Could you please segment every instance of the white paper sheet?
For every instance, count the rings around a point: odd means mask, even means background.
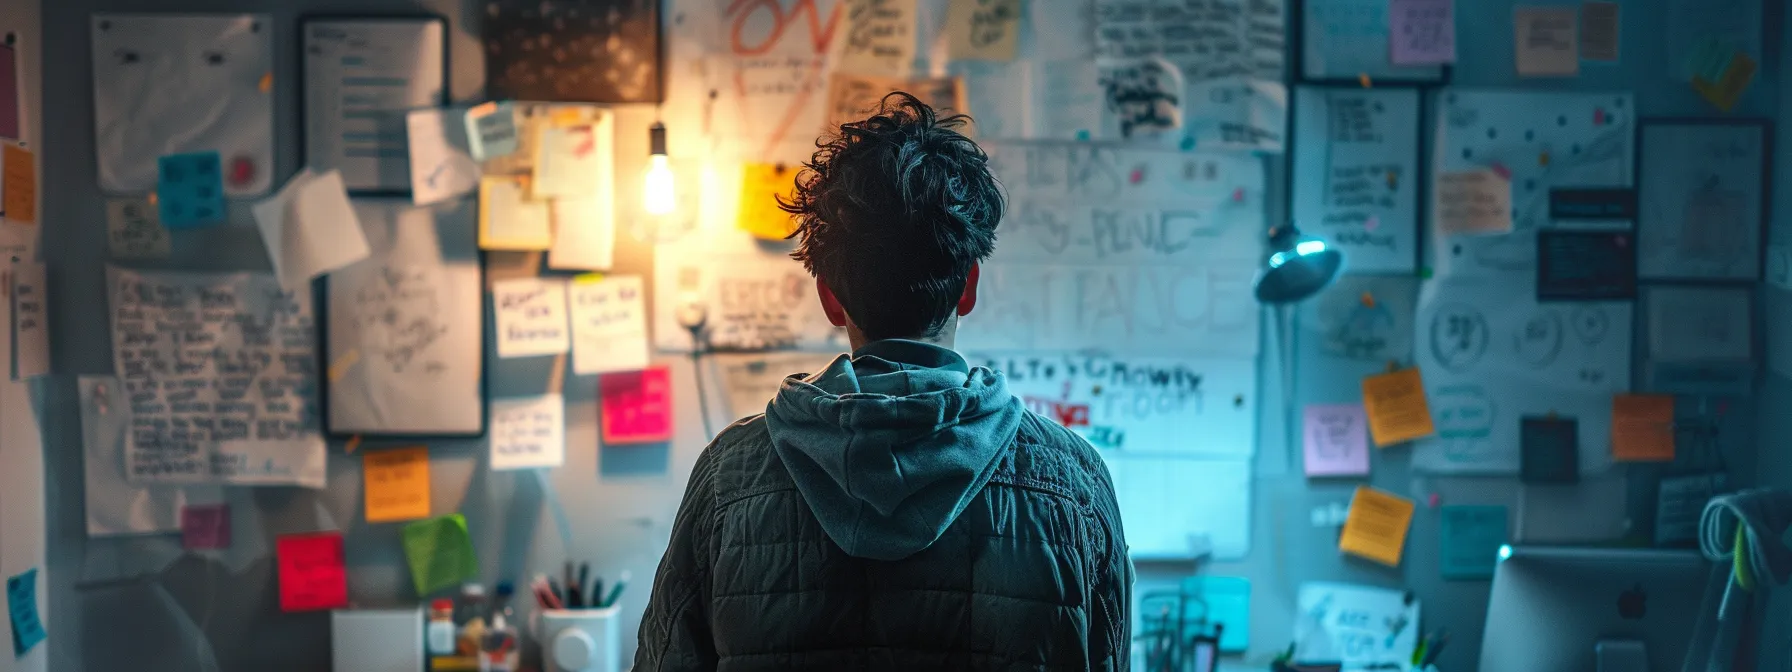
[[[599,114],[596,122],[568,125],[542,124],[535,145],[536,155],[531,194],[534,198],[563,197],[596,197],[600,188],[607,192],[614,190],[614,132],[613,115],[606,111]]]
[[[13,336],[13,351],[12,376],[14,380],[25,380],[50,373],[50,337],[47,316],[47,275],[45,264],[30,262],[13,262],[11,269],[11,321]]]
[[[608,270],[613,264],[615,233],[615,217],[612,185],[607,182],[600,185],[599,195],[588,197],[564,197],[554,199],[550,206],[553,231],[553,245],[548,249],[547,264],[549,268],[563,270]]]
[[[1643,125],[1640,140],[1643,154],[1639,178],[1638,273],[1644,278],[1755,281],[1761,276],[1761,256],[1766,156],[1772,143],[1765,125],[1663,124]]]
[[[494,320],[497,336],[497,352],[501,358],[548,355],[566,352],[570,346],[566,283],[561,279],[521,278],[496,282],[492,286]]]
[[[274,196],[253,206],[252,212],[273,265],[275,274],[285,288],[307,288],[313,278],[365,259],[370,252],[366,237],[350,203],[341,174],[336,169],[319,174],[306,167]]]
[[[1609,467],[1611,396],[1630,389],[1632,308],[1629,302],[1537,303],[1533,283],[1494,278],[1446,278],[1428,282],[1422,290],[1416,329],[1417,357],[1437,431],[1436,437],[1419,440],[1413,455],[1414,469],[1440,473],[1517,473],[1520,467],[1520,417],[1557,415],[1578,421],[1580,473],[1595,474]]]
[[[1098,58],[1134,58],[1160,55],[1182,68],[1188,81],[1199,82],[1228,77],[1245,77],[1279,82],[1283,77],[1285,21],[1283,3],[1278,0],[1255,1],[1227,0],[1193,3],[1182,0],[1094,0],[1095,51]]]
[[[475,434],[481,429],[483,332],[484,328],[481,269],[474,239],[473,204],[464,201],[450,205],[419,208],[402,199],[358,199],[354,209],[373,251],[368,259],[335,272],[328,278],[328,349],[330,430],[335,433],[404,434]]]
[[[470,193],[478,187],[482,166],[470,155],[465,122],[465,110],[460,108],[413,110],[407,114],[406,121],[410,180],[413,202],[419,205],[433,204]]]
[[[1112,477],[1131,555],[1135,559],[1190,559],[1209,553],[1217,560],[1239,559],[1247,556],[1250,548],[1252,469],[1250,459],[1208,459],[1184,456],[1132,455],[1124,451],[1100,451]]]
[[[647,368],[649,361],[644,283],[640,276],[626,275],[574,279],[568,288],[567,300],[572,328],[573,373],[581,375],[618,371],[641,370]]]
[[[127,476],[134,483],[227,483],[243,485],[299,485],[321,489],[325,476],[325,452],[318,407],[317,349],[310,291],[283,290],[271,274],[219,274],[139,272],[109,267],[113,361],[131,402],[132,422],[126,445]]]
[[[565,443],[565,399],[558,393],[537,396],[507,399],[496,399],[491,402],[491,424],[490,445],[491,468],[495,470],[558,467],[564,463]]]
[[[148,485],[129,482],[125,475],[126,444],[131,425],[131,409],[129,397],[120,381],[112,376],[80,376],[78,382],[82,427],[86,531],[89,536],[176,532],[180,530],[180,511],[188,502],[190,493],[218,494],[215,486]]]
[[[1536,267],[1536,231],[1550,226],[1549,191],[1557,187],[1632,187],[1636,109],[1631,95],[1620,93],[1561,93],[1461,90],[1440,92],[1432,176],[1451,172],[1490,169],[1507,173],[1512,188],[1513,232],[1503,235],[1441,235],[1434,229],[1428,237],[1432,247],[1431,263],[1437,277],[1461,275],[1534,275]],[[1430,221],[1436,221],[1438,191],[1433,188]]]
[[[437,106],[445,103],[445,21],[427,18],[357,18],[337,20],[307,20],[302,23],[306,157],[306,164],[315,171],[340,170],[348,190],[404,192],[411,188],[405,112],[410,109]]]
[[[1406,591],[1347,584],[1323,582],[1305,582],[1299,587],[1295,629],[1295,661],[1319,661],[1342,662],[1344,672],[1365,672],[1371,670],[1412,670],[1411,655],[1417,644],[1420,628],[1420,603],[1415,599],[1408,601]]]
[[[1419,209],[1418,192],[1426,175],[1420,170],[1420,93],[1413,89],[1349,89],[1302,87],[1295,90],[1294,146],[1307,149],[1293,153],[1292,207],[1295,225],[1308,234],[1318,236],[1346,252],[1346,273],[1411,273],[1416,265]]]
[[[825,93],[831,42],[844,23],[843,2],[780,3],[775,12],[765,5],[713,0],[714,29],[703,36],[705,86],[719,93],[714,114],[718,134],[742,140],[753,154],[765,160],[797,160],[813,151],[814,130],[822,126],[825,110],[821,102]]]
[[[661,350],[688,352],[693,348],[690,324],[701,324],[709,347],[724,350],[800,350],[838,353],[849,349],[844,330],[833,326],[822,311],[813,279],[799,263],[784,254],[762,252],[744,233],[658,246],[656,254],[652,318],[654,345]]]
[[[1653,361],[1703,362],[1750,361],[1754,354],[1753,299],[1748,287],[1712,287],[1652,286],[1645,289],[1648,344],[1647,360]]]
[[[549,201],[530,198],[529,181],[527,177],[487,177],[480,181],[479,245],[484,250],[542,250],[551,247],[553,237]]]
[[[1184,142],[1183,147],[1209,151],[1259,152],[1277,154],[1284,152],[1287,109],[1287,88],[1279,81],[1233,77],[1189,84],[1187,96],[1190,104],[1185,111],[1185,137],[1193,142]]]
[[[1514,23],[1516,70],[1521,77],[1570,77],[1578,75],[1580,57],[1578,43],[1578,7],[1514,7]]]
[[[1318,352],[1329,358],[1380,364],[1391,361],[1408,362],[1413,357],[1414,323],[1419,282],[1414,276],[1344,275],[1317,296],[1301,305],[1302,348],[1310,343],[1315,345]]]
[[[227,195],[250,196],[267,192],[274,176],[274,34],[277,26],[267,14],[195,15],[102,14],[91,15],[95,139],[100,187],[110,194],[146,194],[156,189],[159,157],[163,155],[215,151],[222,158]]]
[[[835,66],[839,71],[868,75],[906,77],[914,60],[916,48],[916,0],[838,0],[835,7],[839,17],[831,43],[834,53]]]
[[[111,199],[107,201],[108,249],[113,259],[143,259],[166,258],[171,252],[171,238],[167,229],[161,225],[158,209],[145,199]]]

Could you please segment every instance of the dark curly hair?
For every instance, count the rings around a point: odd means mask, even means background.
[[[846,124],[817,141],[818,149],[798,177],[793,199],[778,198],[780,207],[795,216],[800,244],[792,256],[834,293],[853,323],[867,339],[936,338],[954,313],[972,268],[993,253],[997,227],[1006,206],[999,185],[988,169],[989,157],[977,144],[956,130],[970,121],[965,115],[937,116],[935,110],[908,93],[894,92],[884,97],[872,117]]]

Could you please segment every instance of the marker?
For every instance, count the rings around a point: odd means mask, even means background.
[[[614,605],[619,598],[631,576],[631,572],[625,570],[611,590],[607,597],[599,608],[606,608]]]

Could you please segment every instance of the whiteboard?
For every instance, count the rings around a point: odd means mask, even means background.
[[[1249,551],[1252,479],[1252,460],[1240,458],[1206,459],[1197,457],[1128,455],[1115,451],[1100,452],[1113,479],[1130,554],[1135,559],[1192,559],[1210,553],[1215,560],[1243,559]]]
[[[1416,266],[1420,186],[1425,178],[1420,162],[1421,110],[1418,89],[1384,88],[1360,89],[1301,87],[1296,89],[1293,133],[1295,146],[1292,187],[1294,224],[1307,234],[1319,236],[1345,252],[1347,273],[1411,273]]]
[[[470,200],[420,208],[400,199],[358,199],[353,203],[372,252],[369,258],[326,277],[326,319],[327,415],[329,432],[339,435],[360,434],[408,436],[476,436],[484,434],[486,416],[483,385],[483,275],[476,245],[474,203]]]
[[[316,171],[340,170],[348,191],[409,193],[410,181],[405,112],[410,109],[446,104],[446,23],[441,17],[308,19],[302,22],[305,163]]]

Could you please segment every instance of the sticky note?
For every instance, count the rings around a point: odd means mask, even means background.
[[[1512,230],[1511,184],[1508,177],[1502,176],[1497,167],[1480,170],[1441,172],[1436,177],[1438,216],[1437,226],[1443,233],[1455,235],[1479,235],[1507,233]]]
[[[1442,507],[1440,529],[1440,561],[1442,578],[1455,580],[1492,578],[1500,546],[1507,542],[1508,512],[1505,506],[1475,506],[1454,505]]]
[[[228,504],[221,503],[208,505],[189,505],[181,508],[181,529],[184,548],[190,550],[225,549],[231,545],[231,522]]]
[[[1578,10],[1573,7],[1518,7],[1514,8],[1516,70],[1520,76],[1538,77],[1577,76],[1579,66],[1578,31]]]
[[[1308,477],[1365,475],[1369,472],[1368,428],[1366,415],[1362,404],[1313,404],[1305,407],[1303,415],[1305,472]]]
[[[4,191],[0,206],[6,220],[16,223],[35,223],[37,219],[38,181],[34,154],[30,151],[11,144],[5,144],[0,152],[0,191]]]
[[[670,370],[665,367],[656,367],[642,371],[607,373],[600,377],[602,440],[605,445],[652,443],[669,441],[673,433],[673,415]]]
[[[1362,392],[1371,435],[1377,448],[1432,435],[1435,431],[1420,372],[1416,367],[1368,377],[1362,381]]]
[[[1580,54],[1582,59],[1590,61],[1617,62],[1619,58],[1621,39],[1620,6],[1618,2],[1596,1],[1590,0],[1582,3],[1580,14]]]
[[[171,254],[171,241],[169,233],[161,223],[156,206],[143,199],[114,199],[107,202],[108,249],[113,259],[142,259],[165,258]]]
[[[22,657],[47,637],[40,618],[37,602],[37,569],[33,568],[19,575],[8,578],[6,584],[7,602],[15,657]]]
[[[226,214],[220,157],[216,151],[162,156],[158,159],[159,172],[156,195],[160,218],[163,225],[171,229],[194,228],[221,222]]]
[[[1415,508],[1414,501],[1367,486],[1361,486],[1356,489],[1339,542],[1340,551],[1392,566],[1398,566],[1403,555],[1404,543]]]
[[[313,278],[355,263],[370,256],[370,248],[357,214],[351,205],[343,178],[337,169],[319,173],[306,168],[296,175],[275,195],[255,204],[252,211],[276,275],[283,287],[308,289]]]
[[[973,60],[1010,61],[1014,58],[1019,34],[1022,5],[1021,0],[949,0],[945,25],[949,55],[952,60]]]
[[[493,400],[490,404],[490,429],[491,469],[496,470],[551,467],[561,466],[564,461],[565,434],[564,400],[560,393],[528,397]]]
[[[537,278],[518,278],[492,283],[493,316],[497,334],[497,351],[500,358],[548,355],[565,352],[570,348],[571,338],[569,328],[566,283],[560,279]]]
[[[649,354],[644,283],[639,275],[614,275],[573,282],[568,291],[567,302],[569,306],[572,335],[573,370],[575,374],[584,375],[617,371],[638,371],[649,365]]]
[[[757,238],[765,240],[782,240],[795,230],[795,221],[791,215],[780,208],[778,198],[790,199],[794,193],[797,171],[784,166],[760,163],[749,163],[744,166],[737,221],[737,227]]]
[[[402,531],[402,543],[415,588],[419,597],[478,578],[479,570],[465,518],[457,513],[407,524]]]
[[[1648,462],[1673,461],[1676,455],[1676,441],[1674,424],[1675,398],[1670,395],[1618,395],[1613,397],[1611,429],[1612,456],[1615,461]]]
[[[551,219],[548,201],[530,199],[530,179],[522,176],[483,177],[480,181],[479,227],[478,242],[480,249],[495,250],[545,250],[552,245]]]
[[[1387,9],[1391,62],[1397,65],[1428,65],[1453,63],[1456,59],[1455,39],[1454,0],[1390,0]]]
[[[1530,483],[1574,483],[1579,481],[1578,432],[1578,421],[1573,418],[1527,416],[1520,419],[1521,482]]]
[[[614,153],[611,146],[613,138],[608,124],[584,123],[570,126],[538,125],[538,135],[535,145],[535,162],[530,194],[533,198],[544,200],[559,197],[587,197],[596,193],[600,181],[613,180],[611,169]]]
[[[342,533],[336,531],[280,536],[276,542],[277,563],[281,610],[288,612],[324,610],[346,607],[348,603],[345,559]]]
[[[1695,76],[1691,84],[1695,91],[1722,111],[1728,112],[1733,109],[1752,82],[1758,69],[1757,63],[1745,53],[1734,52],[1723,67],[1716,79],[1709,79],[1703,76]]]
[[[371,523],[402,521],[427,517],[430,513],[430,489],[428,448],[419,446],[414,447],[366,452],[363,458],[363,469],[365,488],[365,511],[367,521]]]
[[[518,132],[514,105],[509,102],[490,102],[470,108],[465,117],[471,157],[481,160],[506,156],[516,151],[519,146]]]

